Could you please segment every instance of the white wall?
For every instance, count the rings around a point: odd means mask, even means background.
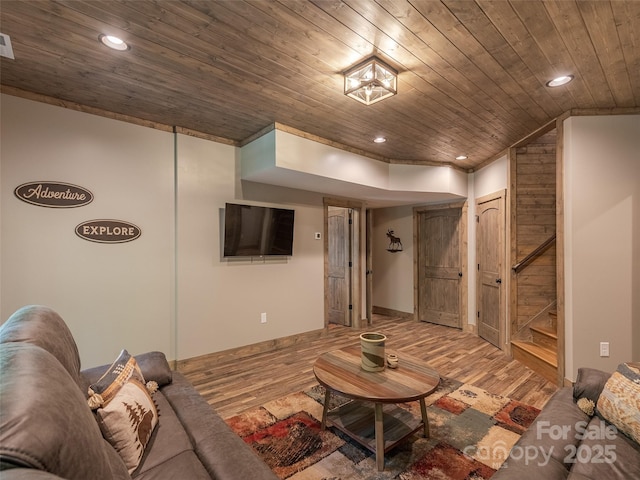
[[[135,353],[156,349],[169,352],[172,344],[173,300],[173,143],[172,134],[13,97],[2,95],[1,191],[2,285],[0,296],[2,321],[19,307],[28,304],[46,304],[57,310],[68,323],[79,346],[83,366],[89,366],[112,361],[123,347]],[[93,202],[84,207],[64,209],[38,207],[19,200],[12,192],[19,184],[33,181],[56,181],[72,183],[88,189],[95,195]],[[142,228],[141,238],[128,243],[107,245],[82,240],[75,233],[76,224],[93,219],[115,219],[128,221]]]
[[[482,168],[473,173],[474,185],[474,198],[476,199],[508,188],[508,157],[504,155]]]
[[[404,206],[373,210],[372,249],[373,279],[372,305],[413,314],[414,310],[413,265],[414,256],[413,243],[413,206]],[[403,251],[394,253],[386,251],[389,243],[386,233],[389,229],[393,230],[396,237],[401,239],[403,246]]]
[[[239,149],[187,136],[178,136],[178,316],[178,358],[186,358],[304,332],[324,327],[324,270],[323,241],[314,239],[314,233],[323,231],[323,210],[321,197],[285,189],[260,185],[244,186],[236,182],[239,159]],[[235,202],[284,205],[295,210],[295,223],[293,256],[288,258],[256,261],[222,259],[221,240],[223,230],[222,213],[225,202]],[[267,324],[260,324],[261,312],[267,313]]]
[[[323,231],[322,197],[317,194],[240,182],[239,177],[239,149],[196,138],[164,132],[2,94],[0,254],[1,264],[0,314],[3,321],[18,308],[26,304],[46,304],[58,311],[69,325],[78,344],[84,368],[110,362],[123,347],[135,354],[150,350],[164,350],[170,359],[183,359],[324,327],[323,256],[322,241],[314,240],[314,232]],[[294,255],[288,259],[251,264],[225,261],[220,256],[221,210],[227,200],[286,206],[295,210]],[[96,200],[84,207],[65,209],[43,208],[23,203],[12,192],[21,183],[46,180],[73,183],[93,191]],[[142,229],[142,237],[132,242],[114,245],[97,244],[80,239],[74,232],[75,226],[88,219],[113,218],[132,222]],[[267,324],[260,324],[261,312],[269,314]]]
[[[579,367],[591,367],[613,371],[620,362],[640,359],[640,215],[640,115],[622,116],[572,117],[564,121],[565,261],[566,322],[566,376],[573,381]],[[603,341],[610,342],[610,358],[599,358],[599,343]]]

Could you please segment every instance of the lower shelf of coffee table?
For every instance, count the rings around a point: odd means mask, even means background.
[[[375,407],[373,403],[357,401],[352,401],[344,405],[328,412],[327,421],[366,448],[375,453],[376,449],[375,426]],[[384,448],[385,453],[402,441],[420,429],[423,425],[421,418],[417,418],[408,411],[393,404],[383,404],[383,426]]]

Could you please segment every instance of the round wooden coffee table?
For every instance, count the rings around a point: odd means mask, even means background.
[[[439,374],[425,362],[405,354],[398,354],[399,360],[398,369],[385,368],[382,372],[369,372],[361,369],[361,351],[359,345],[328,352],[320,356],[316,361],[313,368],[316,379],[326,389],[322,422],[322,429],[326,428],[327,421],[362,445],[376,454],[377,469],[381,472],[384,468],[384,454],[400,442],[423,427],[425,437],[429,437],[429,427],[426,408],[424,399],[437,388],[440,380]],[[421,419],[416,418],[408,411],[394,404],[419,400],[421,411]],[[332,391],[354,400],[329,412],[329,407]]]

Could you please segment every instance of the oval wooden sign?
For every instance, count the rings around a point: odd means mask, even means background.
[[[135,225],[125,221],[106,219],[98,219],[84,222],[76,226],[75,231],[77,235],[83,239],[94,242],[103,243],[123,243],[133,241],[141,236],[141,229]]]
[[[80,186],[62,182],[31,182],[20,185],[14,191],[16,197],[25,202],[38,206],[54,208],[71,208],[83,206],[92,202],[94,197],[90,191]]]

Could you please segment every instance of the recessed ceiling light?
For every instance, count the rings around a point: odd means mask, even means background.
[[[468,157],[465,155],[459,155],[454,158],[457,160],[466,160]]]
[[[373,141],[376,143],[382,143],[386,142],[386,138],[381,136],[375,137]]]
[[[574,75],[565,75],[553,79],[553,80],[548,81],[546,84],[547,87],[556,87],[564,85],[570,82],[574,79]]]
[[[0,33],[0,56],[2,56],[11,59],[15,59],[13,51],[10,36],[5,34]]]
[[[121,39],[117,37],[109,35],[103,35],[105,34],[99,36],[100,41],[105,45],[110,48],[115,50],[122,51],[128,50],[129,48],[128,44]]]

